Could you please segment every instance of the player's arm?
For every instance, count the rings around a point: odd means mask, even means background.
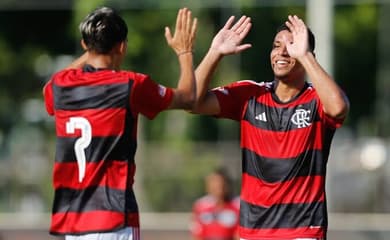
[[[180,75],[177,87],[173,91],[173,98],[168,108],[171,109],[191,109],[194,102],[196,93],[195,76],[193,66],[193,47],[194,45],[197,27],[197,19],[192,19],[192,13],[186,8],[184,8],[179,10],[176,21],[176,25],[173,37],[169,28],[165,27],[165,35],[167,42],[177,55],[180,67]]]
[[[52,84],[52,80],[48,81],[43,88],[43,94],[45,106],[47,113],[52,116],[54,115],[54,108],[53,99]]]
[[[325,114],[333,118],[344,118],[347,114],[349,110],[349,100],[334,80],[321,66],[316,59],[312,52],[308,51],[308,31],[304,22],[296,16],[289,16],[288,20],[286,24],[289,28],[293,36],[293,42],[291,43],[286,42],[288,53],[299,61],[305,69],[309,78],[314,86],[323,105]]]
[[[235,17],[231,16],[224,26],[216,35],[213,40],[209,50],[195,71],[197,92],[195,104],[192,110],[192,113],[197,113],[201,114],[214,115],[219,114],[220,108],[217,98],[209,89],[209,84],[216,69],[218,64],[224,56],[239,53],[246,49],[250,48],[251,44],[241,44],[242,40],[246,37],[251,27],[250,17],[243,16],[232,26]]]
[[[64,69],[77,69],[82,68],[85,64],[87,60],[88,56],[88,52],[85,52],[85,53],[76,59]]]

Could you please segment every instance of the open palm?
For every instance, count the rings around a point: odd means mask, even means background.
[[[289,55],[294,58],[298,58],[302,56],[308,52],[309,51],[308,44],[308,32],[307,28],[305,24],[301,19],[296,16],[289,16],[287,21],[286,24],[287,26],[290,30],[292,34],[293,39],[291,43],[286,39],[284,39]]]
[[[240,52],[251,47],[251,44],[241,44],[242,40],[246,37],[251,27],[250,17],[243,16],[231,27],[234,20],[234,16],[231,16],[228,20],[224,26],[217,34],[212,41],[211,48],[218,51],[223,55],[235,54]]]

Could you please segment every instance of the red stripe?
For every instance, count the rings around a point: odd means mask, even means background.
[[[260,240],[271,239],[285,240],[289,240],[297,238],[323,238],[325,232],[323,228],[316,228],[304,227],[276,229],[254,229],[246,228],[239,226],[240,237],[242,238],[250,240],[256,239]]]
[[[66,123],[70,117],[83,117],[87,119],[90,123],[92,127],[92,132],[93,136],[115,136],[120,135],[124,132],[125,118],[126,109],[115,108],[111,109],[88,109],[67,111],[65,110],[56,110],[56,129],[58,137],[64,136],[69,137],[75,137],[80,136],[80,132],[78,130],[73,134],[66,133]]]
[[[66,86],[64,87],[70,86],[89,85],[93,86],[94,85],[103,85],[121,83],[128,83],[129,79],[133,79],[144,76],[140,74],[135,75],[135,73],[126,71],[114,72],[110,70],[103,70],[91,73],[87,72],[87,73],[83,72],[83,69],[68,69],[70,70],[59,71],[54,77],[56,85],[61,86]]]
[[[241,131],[243,136],[241,136],[241,147],[246,148],[264,157],[275,158],[288,158],[295,157],[309,149],[322,149],[322,134],[320,126],[316,126],[321,122],[314,122],[310,127],[292,130],[285,132],[281,132],[266,130],[254,127],[247,121],[241,121]]]
[[[113,230],[125,226],[125,219],[124,214],[116,212],[102,211],[92,211],[94,212],[78,213],[57,213],[52,215],[52,219],[50,231],[51,233],[60,234],[76,234],[88,232],[105,232]],[[127,226],[132,227],[139,227],[139,213],[131,213],[127,215]]]
[[[254,177],[244,173],[242,176],[242,189],[241,198],[245,201],[258,206],[268,207],[277,204],[320,202],[324,202],[324,191],[320,191],[324,185],[324,178],[320,176],[297,177],[291,180],[285,182],[269,183],[265,182],[260,179]]]
[[[54,168],[53,181],[55,189],[62,188],[83,189],[89,186],[107,186],[111,188],[120,189],[126,189],[128,179],[132,179],[131,180],[128,185],[131,186],[133,182],[133,178],[135,170],[135,165],[131,165],[129,172],[127,172],[128,166],[128,162],[124,161],[98,161],[100,162],[87,163],[86,168],[86,172],[83,180],[80,184],[79,179],[79,175],[77,163],[55,163]]]

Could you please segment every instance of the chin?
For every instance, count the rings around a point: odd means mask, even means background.
[[[281,80],[286,79],[287,79],[289,75],[289,72],[279,73],[281,72],[277,73],[279,72],[274,72],[275,79],[276,78]]]

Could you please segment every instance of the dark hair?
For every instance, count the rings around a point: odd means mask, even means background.
[[[310,28],[306,28],[308,29],[308,38],[309,46],[309,50],[314,53],[315,45],[315,37],[313,33]],[[283,24],[279,26],[276,30],[276,34],[284,30],[288,30],[287,31],[291,32],[290,30],[284,22]]]
[[[124,41],[127,39],[128,28],[125,22],[113,9],[106,7],[102,7],[95,10],[91,13],[87,15],[85,19],[80,23],[79,28],[84,42],[86,46],[89,51],[96,51],[97,53],[104,54],[108,53],[117,43]]]
[[[231,180],[229,175],[226,169],[222,167],[218,167],[216,168],[211,172],[214,174],[216,174],[222,176],[227,183],[229,184]]]
[[[227,192],[225,192],[224,200],[227,201],[231,200],[233,196],[232,195],[232,180],[226,169],[223,167],[217,167],[216,169],[215,167],[211,173],[211,175],[214,174],[219,176],[222,177],[225,183],[227,188]]]

